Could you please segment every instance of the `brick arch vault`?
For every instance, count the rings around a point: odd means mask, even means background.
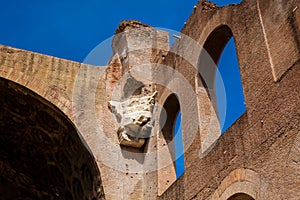
[[[79,63],[26,51],[4,46],[0,46],[1,111],[1,174],[1,196],[12,198],[19,196],[37,199],[59,198],[66,199],[83,199],[104,198],[104,192],[98,166],[94,157],[92,148],[88,145],[87,133],[79,132],[74,115],[74,106],[72,102],[74,87],[78,71],[83,66]]]
[[[16,83],[0,77],[0,99],[1,105],[0,120],[0,161],[1,176],[0,187],[0,196],[4,199],[105,199],[99,170],[93,156],[90,151],[82,141],[76,128],[70,120],[58,108],[35,93],[24,87]]]

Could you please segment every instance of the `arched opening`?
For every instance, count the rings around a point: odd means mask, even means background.
[[[230,28],[226,25],[221,25],[214,30],[208,37],[204,45],[204,51],[202,51],[199,60],[199,75],[201,83],[198,85],[203,85],[208,93],[212,106],[214,109],[219,122],[219,132],[224,133],[246,110],[245,103],[240,74],[234,40],[233,34]]]
[[[178,178],[183,174],[185,170],[184,161],[184,149],[183,144],[182,127],[181,112],[180,109],[175,120],[174,125],[173,132],[174,136],[175,150],[175,164],[176,178]]]
[[[182,132],[181,119],[180,105],[177,97],[175,94],[171,94],[165,102],[163,106],[163,110],[160,116],[160,127],[162,127],[161,132],[159,135],[158,142],[159,149],[158,152],[158,168],[159,166],[158,175],[158,190],[159,195],[163,193],[172,183],[184,173],[184,152]]]
[[[232,36],[224,48],[219,61],[218,66],[218,70],[219,72],[215,80],[216,96],[218,111],[219,118],[221,127],[221,132],[224,133],[242,114],[246,111],[246,107],[240,74],[237,57],[236,54],[236,50],[234,40]],[[226,94],[222,94],[220,84],[221,79],[224,85]],[[222,100],[226,95],[226,101]],[[226,108],[226,110],[223,109]]]
[[[251,196],[244,193],[238,193],[233,195],[229,198],[227,199],[229,200],[253,200],[255,199],[251,197]]]
[[[57,108],[47,101],[38,95],[24,87],[8,80],[0,78],[0,184],[0,199],[105,199],[104,195],[99,171],[93,157],[78,135],[77,131],[70,120]]]

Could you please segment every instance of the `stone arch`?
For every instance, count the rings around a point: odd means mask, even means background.
[[[1,68],[0,73],[0,77],[7,79],[24,86],[39,95],[56,106],[73,121],[72,104],[72,96],[74,87],[74,83],[78,77],[76,75],[81,67],[88,66],[77,62],[67,60],[32,52],[11,47],[0,45],[0,64]]]
[[[239,168],[234,170],[227,176],[223,179],[217,189],[211,197],[211,199],[228,200],[238,200],[240,196],[247,196],[251,200],[251,198],[259,200],[260,199],[280,199],[272,190],[272,186],[266,182],[266,179],[262,175],[255,171],[250,169],[243,168]]]
[[[25,199],[90,199],[94,198],[99,199],[105,199],[99,170],[93,156],[71,121],[66,115],[51,103],[32,91],[16,83],[0,77],[0,100],[1,104],[0,113],[0,172],[1,176],[0,181],[0,198]]]
[[[213,29],[204,42],[203,49],[200,54],[198,62],[198,74],[196,82],[196,86],[198,98],[198,104],[203,104],[206,106],[199,106],[200,114],[200,132],[202,153],[207,152],[213,145],[217,140],[221,134],[221,127],[220,123],[217,103],[216,90],[216,84],[217,77],[220,77],[220,73],[217,74],[217,70],[220,59],[225,47],[228,43],[231,38],[233,38],[233,33],[230,27],[226,24],[220,24]],[[221,86],[221,90],[225,93],[225,88]],[[226,110],[221,111],[223,114]]]
[[[211,32],[205,41],[203,47],[203,49],[200,54],[198,64],[198,75],[199,75],[198,85],[203,85],[208,91],[209,96],[212,102],[215,109],[216,111],[215,95],[213,90],[215,81],[217,66],[224,48],[230,39],[233,35],[232,31],[231,30],[228,25],[219,25]]]
[[[213,30],[206,40],[203,47],[208,53],[216,64],[218,63],[223,50],[225,46],[229,40],[233,35],[232,31],[228,25],[219,25]]]
[[[243,193],[237,193],[233,195],[227,200],[254,200],[254,198],[247,194]]]
[[[177,115],[180,109],[180,106],[179,101],[176,95],[176,94],[173,93],[169,95],[164,104],[163,107],[165,111],[165,113],[163,112],[162,111],[161,118],[166,118],[166,120],[160,120],[160,122],[165,122],[164,124],[160,124],[160,127],[162,127],[162,133],[164,137],[165,137],[167,142],[170,142],[173,138],[173,126]],[[167,116],[164,116],[165,115]]]
[[[158,168],[158,194],[161,195],[172,183],[176,181],[176,177],[175,154],[174,131],[174,124],[177,116],[180,110],[180,104],[177,95],[172,92],[163,103],[163,108],[161,112],[159,121],[161,130],[159,134],[158,144],[158,166],[164,166],[162,169]]]

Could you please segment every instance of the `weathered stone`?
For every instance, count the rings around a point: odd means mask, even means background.
[[[107,68],[84,65],[79,63],[5,46],[0,46],[0,139],[0,196],[5,199],[99,199],[104,198],[111,199],[234,199],[243,192],[254,199],[297,199],[300,195],[300,144],[299,134],[300,128],[300,89],[299,85],[300,69],[299,55],[300,44],[299,40],[300,24],[299,0],[280,1],[276,0],[244,0],[241,4],[219,7],[200,1],[195,7],[181,32],[182,38],[176,40],[172,49],[173,53],[168,52],[168,34],[157,31],[150,27],[132,23],[121,27],[117,33],[122,32],[120,36],[115,38],[112,45],[115,55]],[[147,145],[140,149],[120,146],[116,132],[121,133],[122,143],[138,147],[144,144],[146,138],[137,138],[138,133],[144,137],[148,130],[139,130],[140,126],[149,123],[149,113],[141,112],[141,117],[128,115],[128,119],[136,119],[137,123],[128,124],[128,129],[120,129],[107,105],[108,100],[113,99],[121,103],[126,99],[145,96],[143,90],[140,96],[126,88],[139,86],[135,80],[142,82],[150,94],[157,89],[156,105],[164,105],[170,96],[185,89],[177,87],[175,92],[165,87],[170,81],[182,83],[163,71],[158,66],[140,72],[134,67],[150,63],[160,63],[173,69],[184,77],[197,94],[197,106],[190,105],[189,95],[182,97],[178,102],[182,114],[183,142],[192,137],[188,128],[195,125],[191,119],[193,115],[184,108],[191,106],[199,115],[198,129],[191,145],[184,145],[185,172],[180,178],[176,179],[173,157],[174,150],[172,128],[166,129],[171,134],[166,137],[160,133],[147,139]],[[206,129],[207,125],[216,125],[208,120],[214,105],[208,105],[215,98],[207,94],[207,85],[200,83],[199,73],[180,54],[195,56],[197,63],[198,57],[192,45],[182,44],[185,40],[183,35],[193,38],[198,45],[205,47],[216,64],[229,38],[234,37],[247,110],[222,136],[214,128],[211,135]],[[168,166],[157,167],[166,160],[170,160]],[[133,79],[128,81],[126,71],[130,71]],[[145,75],[150,82],[145,83],[140,74]],[[174,110],[174,104],[169,104],[167,110]],[[175,112],[173,118],[168,111],[166,117],[174,120]],[[120,94],[114,94],[120,84]],[[101,181],[97,170],[97,165],[101,173]],[[163,80],[160,86],[155,80]]]
[[[125,31],[129,31],[133,29],[147,27],[152,27],[148,25],[136,20],[122,20],[124,21],[120,22],[119,26],[116,31],[115,34],[117,34]]]
[[[206,0],[202,1],[201,0],[202,10],[208,11],[215,10],[217,8],[216,4],[211,2],[207,2]]]
[[[140,147],[144,144],[145,138],[148,138],[150,136],[152,127],[151,121],[152,117],[153,107],[155,103],[155,96],[158,94],[155,92],[150,96],[146,96],[139,98],[131,98],[127,100],[122,102],[114,101],[109,101],[108,105],[112,112],[115,116],[120,125],[117,131],[119,139],[120,144],[125,146]]]

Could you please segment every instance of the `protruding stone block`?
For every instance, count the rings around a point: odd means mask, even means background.
[[[152,128],[151,122],[153,109],[155,102],[155,96],[158,94],[155,92],[150,96],[146,96],[139,98],[131,98],[127,100],[122,102],[114,101],[109,101],[108,105],[111,110],[114,114],[116,118],[120,125],[117,131],[118,136],[120,144],[125,146],[129,146],[139,148],[144,144],[146,138],[150,136]]]

